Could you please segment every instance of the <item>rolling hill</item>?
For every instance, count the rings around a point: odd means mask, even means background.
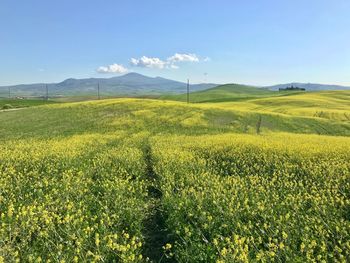
[[[211,89],[204,92],[198,92],[197,100],[203,103],[184,103],[180,101],[141,99],[114,99],[73,103],[62,103],[25,109],[14,112],[1,112],[0,117],[1,122],[11,124],[0,130],[0,134],[3,138],[34,132],[42,135],[32,123],[40,123],[45,126],[44,132],[48,137],[55,133],[59,134],[83,133],[88,128],[96,132],[113,130],[118,126],[118,122],[130,125],[136,125],[135,130],[140,125],[152,133],[165,132],[185,134],[200,133],[214,133],[226,131],[244,133],[254,132],[257,119],[262,118],[262,129],[267,132],[280,132],[311,133],[331,135],[350,135],[350,105],[349,101],[350,91],[341,91],[318,92],[277,96],[275,92],[247,87],[237,86],[234,93],[230,92],[235,85],[225,85],[218,88]],[[217,100],[206,101],[211,97],[206,93],[218,95]],[[179,99],[184,100],[183,95]],[[222,94],[228,96],[223,98]]]
[[[11,94],[14,96],[45,96],[46,88],[46,84],[48,87],[50,96],[78,96],[95,95],[97,92],[97,86],[100,85],[100,94],[108,96],[136,96],[149,95],[172,94],[178,94],[186,91],[186,83],[180,82],[159,77],[149,77],[136,73],[129,73],[124,75],[110,78],[94,78],[78,79],[70,78],[58,83],[47,83],[25,84],[10,86],[4,86],[0,87],[0,97],[7,97],[9,88],[11,89]],[[191,90],[202,90],[217,86],[216,84],[197,84],[191,85]]]
[[[278,95],[278,93],[269,90],[265,88],[258,88],[256,87],[237,84],[225,84],[205,90],[201,91],[190,92],[190,102],[216,102],[235,101],[244,100],[250,98],[254,98],[261,97]],[[187,101],[187,94],[180,94],[178,95],[167,95],[160,97],[163,99],[167,99],[181,101]]]
[[[218,107],[248,112],[260,112],[285,114],[295,116],[305,116],[330,119],[344,121],[350,121],[350,91],[326,91],[302,92],[298,91],[286,92],[279,92],[266,89],[234,84],[228,84],[215,87],[204,91],[194,92],[190,94],[190,102],[211,105],[215,104]],[[162,99],[166,99],[180,101],[186,101],[187,97],[186,94],[177,95],[163,96]]]
[[[308,247],[325,242],[323,259],[333,262],[333,254],[347,258],[349,237],[348,210],[350,131],[350,121],[334,115],[313,116],[312,111],[317,108],[318,112],[340,110],[348,112],[350,91],[307,92],[291,94],[287,96],[271,96],[279,93],[250,87],[226,85],[218,88],[199,93],[198,100],[206,101],[212,95],[224,102],[188,103],[177,101],[128,98],[110,99],[69,103],[58,103],[24,108],[13,111],[0,111],[0,141],[0,193],[2,213],[0,223],[4,226],[0,238],[5,245],[0,248],[0,259],[9,263],[14,258],[27,262],[33,259],[57,261],[64,258],[65,262],[90,262],[92,258],[100,262],[162,262],[165,257],[171,262],[234,262],[242,260],[230,256],[245,253],[244,262],[254,261],[263,254],[267,262],[284,262],[287,257],[294,262],[307,262],[311,256],[318,258],[318,254],[300,254],[300,248],[302,243]],[[278,243],[269,243],[276,238]],[[232,100],[225,102],[225,96]]]

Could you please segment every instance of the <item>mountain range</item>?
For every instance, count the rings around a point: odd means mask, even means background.
[[[49,96],[67,96],[92,95],[97,94],[97,88],[99,84],[101,95],[128,96],[156,95],[173,94],[181,94],[186,92],[187,83],[176,81],[160,77],[150,77],[135,73],[129,73],[124,75],[110,78],[90,78],[80,79],[70,78],[58,83],[46,83],[24,84],[9,86],[0,86],[0,97],[7,97],[10,89],[11,96],[46,96],[46,84],[49,92]],[[333,90],[349,90],[350,87],[334,85],[330,85],[307,83],[289,83],[283,84],[263,87],[273,91],[294,85],[293,86],[304,88],[308,91]],[[208,83],[204,83],[200,84],[191,84],[190,87],[191,92],[204,90],[218,86],[220,84]]]
[[[89,95],[96,94],[98,85],[100,88],[100,94],[104,95],[131,96],[150,95],[173,94],[177,94],[186,92],[187,84],[182,82],[167,79],[160,77],[150,77],[135,73],[129,73],[124,75],[110,78],[94,78],[78,79],[70,78],[58,83],[47,83],[25,84],[10,86],[4,86],[0,87],[0,96],[8,96],[9,87],[13,96],[45,96],[46,92],[46,84],[48,88],[50,96],[56,96],[60,95],[64,96],[81,95]],[[191,91],[203,90],[217,86],[218,84],[204,83],[202,84],[191,84]]]

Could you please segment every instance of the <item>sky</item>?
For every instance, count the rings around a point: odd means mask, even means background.
[[[189,78],[192,83],[206,82],[219,83],[240,83],[260,86],[292,82],[306,82],[330,84],[350,85],[350,0],[253,0],[247,1],[225,0],[146,0],[111,1],[105,0],[0,0],[0,85],[9,85],[22,83],[59,82],[67,78],[106,77],[118,76],[130,72],[136,72],[150,76],[158,76],[183,81]]]

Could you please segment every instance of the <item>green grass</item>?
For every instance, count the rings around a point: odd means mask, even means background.
[[[187,103],[144,99],[111,99],[98,101],[55,104],[29,108],[17,111],[1,112],[0,121],[7,124],[0,128],[0,138],[5,139],[19,137],[40,137],[65,136],[92,132],[101,133],[127,129],[133,132],[146,131],[155,134],[159,133],[176,134],[216,134],[226,132],[234,132],[252,134],[256,133],[256,126],[259,118],[262,118],[261,129],[262,133],[277,132],[285,132],[350,136],[350,123],[345,121],[305,116],[289,115],[266,111],[257,111],[237,110],[233,107],[220,104],[193,104],[187,105]]]
[[[4,99],[0,98],[0,110],[6,108],[17,108],[30,107],[42,105],[51,104],[55,103],[55,101],[50,101],[52,100],[47,101],[42,99]]]
[[[215,102],[238,101],[246,100],[252,98],[272,96],[278,95],[278,92],[274,92],[263,88],[257,88],[255,87],[236,84],[226,84],[202,91],[190,93],[190,101],[195,103],[204,102]],[[161,99],[167,99],[181,101],[187,101],[187,94],[181,94],[179,95],[172,95],[162,96]]]

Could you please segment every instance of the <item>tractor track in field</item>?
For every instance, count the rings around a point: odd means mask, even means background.
[[[153,169],[152,152],[151,148],[148,142],[147,142],[144,148],[144,159],[146,163],[146,177],[149,182],[148,193],[150,199],[150,203],[149,212],[148,216],[144,222],[144,232],[145,244],[143,248],[143,252],[144,256],[152,262],[156,263],[165,262],[176,262],[175,258],[168,258],[164,253],[163,246],[170,242],[171,236],[165,225],[166,216],[164,213],[161,202],[162,194],[159,183],[159,178]]]

